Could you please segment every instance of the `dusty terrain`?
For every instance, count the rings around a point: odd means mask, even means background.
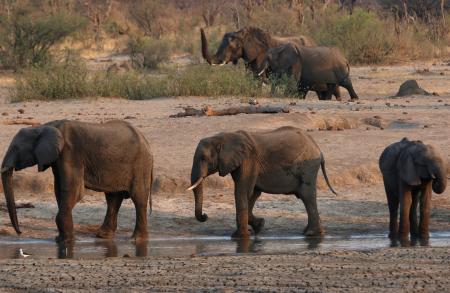
[[[323,224],[329,236],[387,234],[388,213],[383,186],[378,169],[378,158],[385,146],[406,136],[439,146],[445,158],[450,159],[450,67],[447,62],[440,62],[388,67],[361,67],[351,69],[354,86],[361,99],[356,103],[318,100],[312,92],[305,101],[278,98],[258,99],[261,105],[286,105],[294,101],[289,114],[263,114],[214,117],[168,118],[187,106],[200,107],[206,104],[219,108],[231,105],[247,104],[248,98],[223,98],[193,97],[163,98],[145,101],[129,101],[115,98],[49,102],[36,101],[12,104],[7,102],[12,81],[7,75],[2,78],[0,96],[0,158],[4,154],[11,139],[23,125],[7,125],[10,120],[23,119],[44,122],[56,119],[74,119],[99,122],[111,119],[125,119],[140,129],[151,143],[155,157],[155,180],[152,215],[148,217],[151,238],[176,237],[230,236],[235,226],[234,200],[231,177],[210,176],[203,207],[210,219],[203,224],[194,219],[192,194],[183,190],[188,186],[193,153],[200,138],[224,131],[238,130],[259,131],[289,125],[308,130],[324,153],[328,175],[339,195],[335,196],[326,187],[320,173],[318,204]],[[77,291],[90,289],[137,291],[152,288],[157,291],[216,289],[220,291],[239,290],[330,291],[446,291],[450,286],[449,264],[450,248],[419,247],[415,248],[389,248],[366,251],[303,251],[290,255],[187,256],[178,258],[162,257],[149,257],[142,259],[74,260],[0,260],[0,290],[17,290],[24,289]],[[35,208],[17,210],[24,238],[51,239],[57,233],[53,218],[57,210],[52,190],[51,170],[39,175],[34,168],[15,173],[16,197],[17,202],[31,202]],[[263,194],[256,204],[254,214],[264,216],[266,223],[261,235],[267,237],[299,235],[306,224],[306,215],[303,205],[293,196]],[[73,211],[77,237],[92,239],[106,211],[104,196],[86,189],[86,195]],[[443,194],[433,196],[430,231],[435,232],[450,231],[450,188]],[[402,82],[408,79],[416,79],[422,88],[440,95],[392,98]],[[121,207],[117,237],[130,237],[134,224],[134,208],[130,200]],[[5,211],[0,208],[0,241],[17,239]],[[417,73],[422,67],[429,68],[429,72]]]

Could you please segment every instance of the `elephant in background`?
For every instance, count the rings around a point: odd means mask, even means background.
[[[404,244],[408,239],[409,232],[412,239],[417,238],[427,241],[429,237],[429,220],[432,190],[439,195],[445,191],[447,183],[447,165],[437,150],[432,145],[427,145],[420,141],[411,141],[404,137],[401,141],[389,145],[382,153],[379,160],[379,166],[382,173],[390,215],[389,236],[394,241],[399,237]],[[417,208],[420,203],[420,222],[417,221]],[[400,206],[400,223],[398,226],[398,210]]]
[[[320,99],[327,100],[334,94],[337,100],[341,100],[339,86],[346,88],[349,93],[352,100],[357,100],[358,96],[354,90],[350,77],[350,69],[348,61],[337,48],[323,47],[313,47],[297,46],[290,43],[268,50],[262,62],[259,74],[260,76],[268,72],[277,76],[284,74],[294,77],[298,83],[299,92],[305,96],[309,90],[315,90]]]
[[[58,207],[56,222],[59,234],[56,240],[63,243],[70,243],[74,239],[73,230],[72,209],[81,198],[85,187],[96,191],[105,192],[107,204],[107,212],[103,223],[96,236],[103,238],[112,238],[117,228],[117,215],[123,199],[131,197],[136,209],[136,222],[133,237],[137,239],[144,239],[148,238],[147,225],[147,201],[151,205],[151,192],[153,173],[153,157],[149,144],[143,135],[131,125],[123,121],[111,121],[101,124],[64,120],[57,120],[38,126],[21,129],[14,137],[6,153],[1,166],[1,174],[9,215],[13,226],[17,233],[21,233],[16,213],[13,184],[13,170],[18,171],[37,164],[39,173],[51,167],[54,175],[54,189]]]
[[[317,236],[323,234],[316,199],[316,183],[318,170],[322,166],[322,171],[329,188],[334,192],[329,183],[325,168],[325,161],[319,147],[311,137],[300,129],[292,127],[282,127],[271,131],[254,133],[243,131],[220,133],[211,137],[204,138],[199,142],[194,155],[191,176],[191,186],[187,190],[193,190],[195,198],[195,216],[198,221],[203,222],[207,220],[207,215],[202,212],[203,198],[203,181],[205,177],[218,172],[221,177],[231,173],[235,186],[235,197],[237,230],[233,234],[234,238],[249,238],[248,224],[252,227],[255,234],[259,233],[265,224],[264,219],[255,217],[253,213],[254,204],[262,192],[273,194],[293,194],[304,202],[308,216],[308,223],[303,233],[308,236]]]
[[[238,61],[241,58],[245,61],[246,65],[253,73],[256,76],[260,68],[265,55],[270,48],[274,48],[284,44],[292,43],[298,46],[316,46],[316,43],[310,38],[305,36],[291,37],[281,37],[273,36],[261,29],[254,27],[247,27],[235,32],[229,32],[224,35],[218,49],[215,54],[211,56],[208,49],[208,45],[204,30],[202,28],[201,31],[202,56],[210,65],[223,65],[231,62],[236,65]]]

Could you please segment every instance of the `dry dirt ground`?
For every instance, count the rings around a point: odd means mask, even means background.
[[[149,218],[151,238],[229,236],[235,228],[234,198],[231,178],[209,177],[203,206],[210,219],[202,224],[194,219],[192,194],[184,191],[189,182],[193,153],[199,139],[219,132],[239,130],[258,131],[289,125],[309,131],[324,153],[328,175],[339,195],[335,196],[327,188],[319,173],[318,207],[327,236],[387,234],[388,213],[382,181],[378,168],[378,157],[386,146],[406,136],[439,146],[445,158],[450,159],[450,67],[448,61],[412,65],[352,68],[352,76],[355,89],[361,98],[359,102],[318,101],[314,93],[310,93],[305,101],[276,98],[258,100],[261,105],[285,105],[296,101],[288,114],[265,114],[206,117],[168,118],[188,106],[199,108],[207,104],[217,108],[247,104],[248,98],[223,98],[191,97],[163,98],[144,101],[129,101],[117,98],[46,102],[8,103],[9,88],[13,85],[11,77],[6,75],[1,79],[0,102],[0,158],[4,155],[11,139],[23,125],[9,125],[10,121],[20,119],[42,122],[58,119],[74,119],[99,123],[111,119],[125,119],[140,129],[151,143],[155,158],[155,179],[153,199],[153,212]],[[186,290],[249,291],[307,291],[311,292],[364,291],[448,291],[450,287],[450,247],[418,247],[414,248],[389,248],[351,251],[339,249],[328,251],[315,250],[284,254],[249,254],[233,256],[200,256],[129,258],[115,258],[103,260],[22,260],[0,260],[0,290],[74,291],[95,290],[139,291],[143,290],[166,291]],[[17,210],[24,238],[51,239],[57,233],[53,218],[57,210],[52,190],[51,170],[39,175],[34,168],[15,173],[16,202],[31,202],[35,208]],[[306,214],[303,206],[294,196],[263,194],[256,204],[255,215],[265,217],[266,223],[261,235],[265,237],[288,237],[300,235],[306,223]],[[93,239],[106,210],[105,200],[101,194],[86,190],[86,195],[74,210],[75,229],[78,238]],[[450,228],[450,188],[444,194],[433,196],[430,228],[431,232],[448,232]],[[392,98],[402,82],[408,79],[416,79],[422,88],[440,95]],[[134,225],[134,208],[130,200],[121,207],[117,237],[131,236]],[[17,239],[5,211],[0,208],[0,241]],[[429,68],[429,72],[417,73],[422,68]]]

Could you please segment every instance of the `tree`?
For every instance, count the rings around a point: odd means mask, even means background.
[[[130,13],[138,26],[143,31],[144,35],[153,37],[159,39],[163,32],[163,27],[161,21],[166,16],[164,12],[164,6],[161,0],[140,0],[142,1],[137,1],[132,5],[130,7]]]
[[[4,66],[16,68],[42,64],[49,60],[50,56],[49,52],[52,47],[63,40],[68,36],[77,31],[85,26],[85,20],[79,16],[70,14],[63,12],[59,12],[52,14],[34,15],[30,9],[16,7],[14,11],[10,12],[10,17],[0,17],[0,62]]]

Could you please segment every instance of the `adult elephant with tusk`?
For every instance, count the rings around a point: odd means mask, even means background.
[[[88,123],[64,120],[57,120],[38,126],[21,129],[14,137],[6,153],[1,166],[1,174],[9,215],[13,226],[17,233],[21,234],[17,217],[14,198],[13,180],[13,170],[18,171],[37,164],[39,173],[51,167],[54,175],[54,189],[58,207],[56,223],[60,235],[55,239],[59,242],[70,243],[73,239],[73,230],[72,209],[81,198],[85,187],[97,191],[105,192],[107,204],[107,212],[103,223],[96,236],[103,238],[112,238],[117,228],[117,215],[123,199],[131,197],[136,209],[136,222],[133,237],[137,239],[144,239],[148,237],[147,226],[147,203],[151,204],[151,192],[153,172],[153,158],[149,144],[145,138],[138,130],[128,123],[123,121],[110,121],[102,124]]]
[[[330,185],[326,174],[324,158],[318,146],[310,136],[300,129],[292,127],[283,127],[271,131],[254,133],[243,131],[224,133],[202,139],[197,146],[194,156],[191,174],[191,185],[187,190],[193,190],[195,198],[195,216],[199,222],[207,221],[207,215],[203,213],[203,179],[217,171],[221,177],[231,173],[235,186],[235,197],[237,229],[232,236],[236,238],[248,238],[249,234],[247,224],[251,226],[256,234],[260,232],[264,225],[264,219],[255,217],[253,213],[254,204],[262,192],[273,194],[293,194],[304,202],[308,216],[308,223],[303,233],[308,236],[316,236],[322,234],[322,230],[316,200],[316,183],[318,170],[322,167],[322,171],[329,188],[335,193]]]

